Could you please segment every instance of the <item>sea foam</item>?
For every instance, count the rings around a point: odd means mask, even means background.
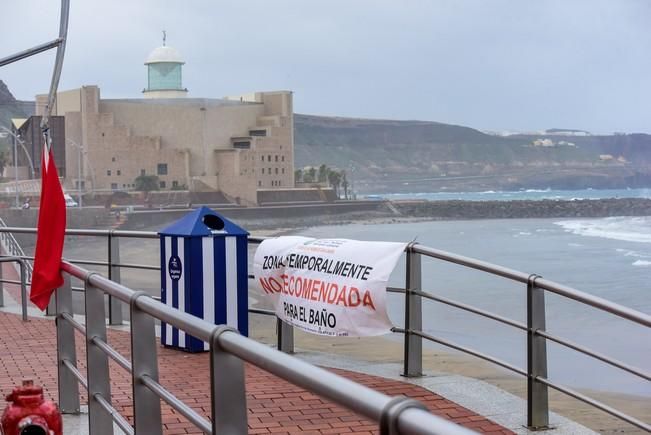
[[[651,217],[609,217],[611,218],[593,219],[570,220],[554,222],[563,228],[567,231],[580,236],[597,237],[634,242],[647,243],[651,243]]]

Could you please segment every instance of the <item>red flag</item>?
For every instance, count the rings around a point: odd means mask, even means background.
[[[30,299],[40,310],[45,310],[55,289],[63,285],[63,279],[60,270],[66,223],[66,208],[65,201],[54,160],[52,150],[45,146],[43,148],[41,166],[42,181],[34,265],[31,288]]]

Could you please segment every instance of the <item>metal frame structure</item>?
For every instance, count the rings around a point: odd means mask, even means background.
[[[546,345],[548,340],[635,375],[647,381],[651,381],[651,373],[617,360],[561,337],[549,333],[546,329],[545,293],[550,292],[609,313],[638,324],[643,327],[651,328],[651,316],[606,300],[548,280],[534,274],[528,274],[467,257],[412,243],[406,247],[406,265],[405,288],[391,287],[388,292],[405,294],[405,317],[404,328],[396,327],[393,332],[404,334],[404,345],[403,376],[422,376],[422,343],[423,339],[449,347],[493,363],[527,378],[527,426],[532,429],[545,429],[549,424],[548,388],[554,389],[610,414],[639,428],[651,432],[651,425],[639,420],[574,390],[548,379]],[[527,320],[526,324],[456,301],[441,297],[423,290],[421,269],[423,257],[452,263],[524,284],[527,297]],[[422,300],[437,302],[499,322],[526,333],[527,339],[527,368],[520,368],[486,354],[438,337],[424,331],[422,324]],[[136,238],[157,239],[158,235],[154,232],[107,230],[67,230],[66,234],[81,236],[102,236],[108,239],[108,261],[70,260],[71,263],[108,267],[113,281],[119,281],[118,271],[122,268],[149,270],[159,270],[159,266],[127,263],[121,263],[119,259],[119,238]],[[292,354],[294,347],[293,328],[277,319],[277,349]],[[117,293],[105,290],[111,301],[114,323],[122,323],[117,321],[120,304],[127,301]],[[34,228],[6,228],[0,228],[0,233],[36,233]],[[250,308],[248,313],[275,316],[274,311]],[[249,238],[249,244],[260,244],[265,238]],[[85,279],[96,286],[95,279],[99,279],[99,275],[92,275],[98,277]],[[64,312],[57,315],[72,318],[71,312]],[[79,271],[71,265],[66,267],[73,271]],[[134,321],[134,310],[132,305],[132,325]],[[83,287],[70,290],[84,291]],[[195,329],[190,329],[191,334],[195,335]],[[61,363],[67,367],[72,363]],[[32,258],[23,256],[26,261]],[[167,322],[166,318],[156,317]],[[186,417],[191,414],[186,410]]]

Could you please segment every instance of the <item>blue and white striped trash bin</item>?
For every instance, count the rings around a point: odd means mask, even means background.
[[[207,207],[201,207],[185,216],[159,233],[161,246],[161,301],[165,304],[215,324],[224,324],[237,328],[242,335],[248,336],[248,285],[247,244],[248,232]],[[166,346],[192,352],[208,350],[208,344],[166,323],[161,323],[161,343]]]

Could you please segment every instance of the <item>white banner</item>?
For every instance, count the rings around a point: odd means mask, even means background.
[[[386,287],[389,277],[406,246],[404,243],[381,242],[367,242],[344,239],[317,239],[293,236],[266,239],[256,250],[254,261],[254,275],[261,293],[269,298],[274,305],[277,316],[286,322],[307,332],[331,336],[370,336],[388,333],[392,326],[386,311]]]

